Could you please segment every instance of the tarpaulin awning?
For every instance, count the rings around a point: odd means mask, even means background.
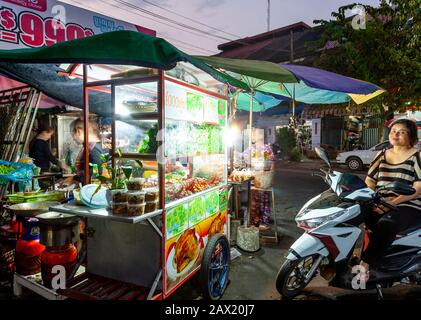
[[[21,87],[27,86],[29,84],[19,82],[8,77],[2,76],[0,74],[0,90],[8,90],[16,88]],[[44,94],[43,94],[40,101],[39,108],[44,109],[54,108],[54,107],[62,105],[63,103]]]
[[[352,100],[358,104],[362,103],[384,92],[381,88],[371,83],[355,79],[327,71],[311,67],[282,64],[276,64],[265,61],[234,59],[216,57],[194,56],[199,60],[204,62],[216,69],[232,76],[246,83],[252,90],[267,93],[282,95],[300,102],[311,104],[332,104],[345,103]]]
[[[14,80],[27,84],[36,89],[39,90],[48,96],[65,104],[80,108],[83,108],[83,81],[78,78],[72,79],[66,76],[59,75],[57,71],[62,71],[57,65],[51,64],[36,64],[8,63],[0,62],[0,73]],[[109,94],[96,91],[89,91],[89,98],[90,110],[101,115],[105,115],[110,108],[111,98]]]
[[[228,83],[239,88],[248,89],[248,86],[241,81],[230,76],[219,72],[200,61],[178,49],[164,39],[133,31],[114,31],[75,40],[57,43],[51,46],[45,46],[40,48],[5,50],[0,50],[0,62],[37,64],[41,63],[48,64],[71,63],[100,64],[109,64],[132,65],[168,70],[174,68],[177,62],[185,61],[190,63],[209,74],[217,80],[224,83]]]

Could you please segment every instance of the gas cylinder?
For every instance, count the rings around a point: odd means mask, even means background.
[[[40,234],[38,224],[38,219],[34,218],[24,218],[23,223],[23,230],[22,237],[17,241],[16,245],[16,249],[15,260],[16,272],[22,275],[30,275],[38,273],[41,271],[41,255],[45,248],[40,242]]]
[[[52,289],[52,280],[54,276],[58,276],[60,271],[61,272],[65,270],[65,279],[71,274],[77,262],[77,251],[76,247],[72,244],[65,244],[67,245],[52,247],[46,247],[45,251],[41,254],[41,273],[43,281],[44,286]],[[64,267],[64,269],[53,270],[54,266]]]

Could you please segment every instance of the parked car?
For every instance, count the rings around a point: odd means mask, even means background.
[[[370,165],[376,154],[381,150],[386,148],[387,149],[391,147],[389,141],[385,141],[374,146],[367,150],[356,150],[345,152],[339,153],[336,158],[336,162],[339,164],[346,164],[349,169],[357,171],[358,170],[363,170],[365,166]],[[416,145],[417,150],[421,150],[421,141]]]

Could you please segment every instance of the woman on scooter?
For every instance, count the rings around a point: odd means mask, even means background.
[[[390,210],[382,206],[375,208],[372,213],[367,216],[366,225],[372,232],[368,246],[362,255],[361,265],[365,267],[367,273],[370,267],[374,268],[377,267],[380,260],[394,240],[398,233],[417,225],[421,225],[421,158],[420,151],[413,147],[418,141],[416,124],[412,121],[407,119],[398,119],[390,125],[389,140],[392,146],[390,149],[383,150],[377,154],[370,167],[365,181],[369,188],[375,190],[391,182],[397,181],[406,183],[412,186],[416,191],[413,195],[407,196],[392,193],[384,195],[390,203],[398,207],[398,210]]]

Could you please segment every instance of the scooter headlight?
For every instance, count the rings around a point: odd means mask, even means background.
[[[298,227],[300,227],[304,229],[314,229],[327,222],[335,219],[339,217],[348,212],[348,211],[349,210],[345,209],[332,214],[327,216],[316,218],[311,218],[302,220],[296,219]]]

